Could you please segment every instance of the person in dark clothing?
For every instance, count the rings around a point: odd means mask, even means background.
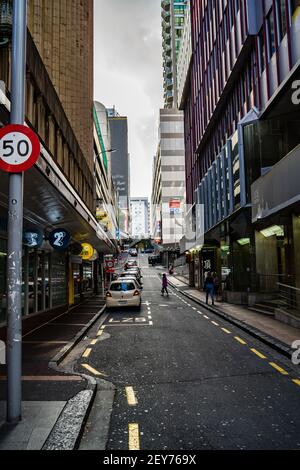
[[[165,274],[163,274],[162,279],[162,290],[161,292],[163,297],[165,292],[166,292],[167,296],[169,296],[168,289],[167,290],[168,284],[167,275]]]
[[[212,305],[214,305],[215,288],[214,283],[214,279],[211,273],[209,272],[206,277],[204,285],[204,289],[206,293],[206,303],[208,306],[208,302],[209,296],[210,296],[212,300]]]
[[[216,300],[218,301],[220,294],[220,282],[217,274],[216,271],[213,275],[214,283],[214,292]]]

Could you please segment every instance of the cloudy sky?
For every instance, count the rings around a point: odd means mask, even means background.
[[[162,66],[160,0],[94,0],[95,6],[95,99],[101,102],[107,107],[115,105],[118,112],[122,115],[127,115],[129,122],[129,149],[131,156],[131,196],[151,196],[152,167],[152,161],[156,151],[158,140],[158,113],[163,104],[162,77]]]

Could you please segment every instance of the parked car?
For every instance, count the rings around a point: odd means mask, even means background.
[[[125,271],[126,270],[132,267],[137,267],[138,265],[136,260],[132,261],[134,260],[130,260],[126,262],[124,266]]]
[[[136,284],[138,288],[142,290],[143,288],[141,280],[137,279],[137,278],[134,274],[128,273],[123,273],[119,275],[118,278],[119,279],[133,280]]]
[[[138,255],[138,252],[136,248],[131,248],[129,251],[130,256],[135,257],[139,256]]]
[[[142,277],[142,276],[141,272],[139,268],[131,268],[126,271],[126,273],[128,273],[134,275],[139,279],[143,278]]]
[[[137,307],[139,310],[141,307],[141,291],[136,286],[135,282],[131,280],[127,280],[118,280],[112,282],[106,294],[106,308],[127,307]]]

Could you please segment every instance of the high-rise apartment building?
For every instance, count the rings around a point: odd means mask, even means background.
[[[133,239],[144,239],[149,237],[149,203],[148,198],[136,198],[132,197],[134,198],[130,198],[130,217],[131,221],[130,224],[131,228],[130,232]]]
[[[164,95],[165,107],[171,108],[173,107],[177,108],[177,62],[181,41],[187,0],[162,0],[161,6],[162,8],[162,20],[163,42],[163,57],[164,79]]]

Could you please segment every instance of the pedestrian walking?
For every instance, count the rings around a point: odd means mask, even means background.
[[[168,289],[168,284],[167,275],[164,273],[162,277],[162,288],[161,292],[162,296],[164,296],[165,291],[168,297],[169,295],[169,293],[167,287]]]
[[[216,300],[218,301],[220,293],[220,281],[216,272],[213,274],[214,286],[214,292]]]
[[[206,277],[204,285],[204,289],[206,293],[206,303],[208,306],[208,300],[210,295],[212,301],[212,305],[214,305],[215,288],[214,283],[214,279],[211,273],[209,272]]]

